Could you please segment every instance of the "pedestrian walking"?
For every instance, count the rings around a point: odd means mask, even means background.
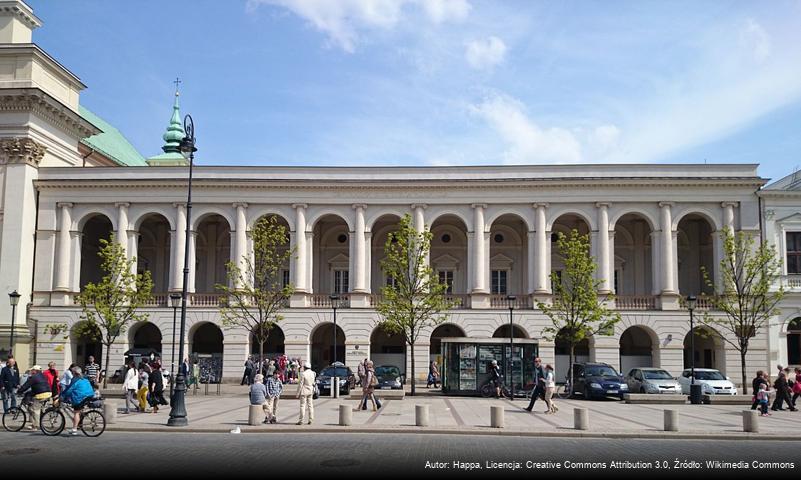
[[[133,404],[135,410],[139,410],[138,409],[135,399],[139,385],[139,377],[138,372],[133,361],[130,361],[126,372],[122,387],[125,393],[126,408],[124,413],[129,414],[131,413],[131,404]]]
[[[497,360],[492,360],[489,368],[490,380],[494,385],[496,394],[495,393],[495,398],[500,398],[504,397],[502,390],[502,386],[503,382]]]
[[[35,365],[30,371],[30,375],[26,382],[18,388],[18,394],[25,394],[29,389],[31,393],[31,402],[28,408],[28,412],[31,420],[32,426],[28,427],[32,430],[38,430],[39,426],[39,420],[43,404],[52,397],[52,391],[47,379],[43,373],[41,366]]]
[[[433,383],[434,388],[439,388],[438,386],[440,373],[439,373],[437,365],[435,361],[430,362],[429,370],[426,388],[430,388]]]
[[[359,380],[359,385],[363,387],[364,387],[364,381],[366,374],[366,364],[368,360],[366,357],[362,362],[359,363],[357,369],[357,373]]]
[[[300,410],[299,419],[296,425],[302,425],[304,420],[304,416],[307,412],[308,425],[312,425],[314,414],[313,399],[316,376],[315,372],[311,370],[311,364],[307,361],[303,363],[299,376],[297,397],[300,399]]]
[[[254,365],[253,361],[248,357],[244,365],[244,371],[242,379],[240,385],[250,385],[254,382],[251,381],[251,375],[254,370]]]
[[[137,397],[139,409],[140,412],[147,412],[149,388],[149,383],[150,367],[144,362],[140,364],[139,373],[139,389],[137,393]]]
[[[756,376],[752,381],[752,389],[753,393],[751,410],[755,410],[759,407],[759,402],[758,394],[762,386],[764,386],[766,391],[770,390],[769,389],[769,384],[766,378],[765,372],[761,370],[756,372]]]
[[[367,409],[367,403],[369,399],[373,405],[372,411],[376,411],[381,408],[381,403],[375,394],[375,389],[378,384],[378,379],[376,375],[373,362],[368,360],[366,363],[366,373],[362,388],[363,393],[360,405],[360,409],[365,410]]]
[[[266,384],[267,395],[266,404],[267,405],[266,412],[266,417],[264,423],[277,424],[277,408],[280,397],[283,390],[283,384],[281,380],[280,372],[276,370],[273,375],[274,376],[268,378]]]
[[[526,409],[527,411],[532,412],[534,406],[538,398],[545,398],[546,385],[545,372],[543,368],[539,357],[535,357],[534,362],[534,367],[533,371],[535,384],[532,393],[530,402]]]
[[[792,399],[792,404],[795,409],[796,407],[796,403],[799,396],[801,396],[801,368],[797,367],[794,370],[795,375],[794,376],[794,382],[791,389],[793,394]]]
[[[759,391],[758,389],[755,396],[756,398],[756,402],[759,405],[762,416],[769,416],[771,415],[768,411],[769,395],[766,383],[759,383]]]
[[[0,371],[0,381],[4,413],[8,411],[9,408],[17,406],[16,394],[17,390],[20,385],[20,374],[14,358],[9,356],[4,367]]]
[[[787,379],[785,372],[781,370],[778,377],[774,383],[775,394],[776,396],[772,406],[771,410],[775,411],[779,411],[783,410],[783,403],[787,403],[790,411],[796,411],[796,408],[793,406]]]
[[[95,358],[90,355],[86,364],[83,370],[84,373],[84,377],[88,379],[92,385],[96,385],[99,381],[100,377],[100,366],[95,362]]]
[[[558,408],[553,401],[553,395],[555,388],[555,382],[554,369],[549,363],[545,367],[544,385],[545,389],[544,394],[544,399],[548,408],[545,413],[552,414],[557,412]]]
[[[151,367],[152,371],[149,376],[148,385],[150,393],[150,404],[153,408],[153,414],[158,413],[159,407],[161,405],[167,405],[167,403],[163,396],[164,385],[163,382],[163,377],[160,364],[157,360]]]

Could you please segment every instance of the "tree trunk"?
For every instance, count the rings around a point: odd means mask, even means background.
[[[106,374],[103,378],[103,388],[105,389],[107,388],[108,368],[109,363],[110,359],[110,347],[113,343],[112,339],[107,346],[106,344],[105,361],[104,365],[100,368],[102,373],[103,367],[106,369]]]
[[[411,376],[410,374],[411,382],[411,391],[410,396],[414,396],[416,391],[415,378],[415,363],[414,346],[414,342],[410,342],[411,356]]]
[[[746,351],[740,351],[741,360],[741,364],[742,386],[742,391],[744,395],[748,394],[747,378],[746,369]]]
[[[267,340],[261,341],[263,340],[260,340],[259,347],[259,369],[258,373],[261,373],[262,370],[264,365],[264,344]],[[265,372],[266,374],[266,369]]]
[[[572,342],[570,343],[569,358],[568,375],[570,388],[570,392],[567,394],[572,395],[574,388],[574,373],[572,369],[574,362],[575,356],[574,352],[575,348],[575,343]]]

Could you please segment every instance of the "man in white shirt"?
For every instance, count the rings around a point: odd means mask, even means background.
[[[308,424],[312,425],[314,415],[313,398],[316,376],[315,372],[311,370],[311,366],[308,361],[303,363],[298,384],[298,397],[300,400],[300,410],[299,419],[296,425],[303,425],[304,413],[308,410]]]

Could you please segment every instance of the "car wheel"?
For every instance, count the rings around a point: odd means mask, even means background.
[[[585,400],[591,400],[591,397],[589,388],[585,387],[585,388],[583,391],[583,395]]]
[[[644,388],[645,387],[641,387],[640,389],[640,393],[643,394],[647,393],[646,392]]]

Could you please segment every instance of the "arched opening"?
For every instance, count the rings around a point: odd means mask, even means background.
[[[564,329],[556,334],[555,343],[555,356],[554,375],[557,383],[564,383],[570,369],[570,347],[569,343],[565,338]],[[574,362],[579,363],[590,362],[590,338],[585,338],[574,346]]]
[[[801,316],[792,320],[788,325],[787,340],[787,361],[789,365],[801,365]]]
[[[314,370],[318,372],[323,368],[334,362],[334,323],[326,322],[317,326],[312,333],[311,338],[311,363]],[[337,324],[336,329],[336,361],[342,363],[346,363],[345,334],[341,327]]]
[[[105,273],[102,269],[102,260],[99,255],[101,247],[100,239],[110,240],[113,229],[112,223],[106,216],[98,214],[91,217],[84,225],[81,231],[81,251],[80,274],[80,284],[81,290],[89,283],[99,283],[102,279]]]
[[[161,214],[153,214],[147,216],[141,224],[139,229],[137,255],[138,273],[149,271],[153,280],[153,292],[167,292],[169,288],[171,239],[169,222]]]
[[[257,288],[266,288],[270,290],[279,286],[282,288],[294,283],[294,272],[291,272],[290,265],[290,258],[286,258],[281,267],[273,278],[262,278],[260,282],[256,282]],[[275,253],[281,256],[286,255],[286,251],[290,248],[290,228],[288,222],[281,216],[271,214],[262,217],[254,224],[254,228],[259,222],[264,220],[269,225],[277,230],[282,228],[285,235],[283,243],[275,247]],[[257,272],[267,272],[271,268],[263,268],[261,263],[263,252],[262,250],[256,251],[255,247],[251,246],[248,250],[253,252],[253,256],[252,260]],[[249,238],[250,245],[254,243],[252,239]],[[271,277],[269,274],[264,276]],[[266,265],[273,265],[269,263]]]
[[[467,246],[467,226],[458,216],[447,214],[437,218],[431,226],[432,239],[430,253],[430,264],[440,282],[448,285],[447,294],[454,295],[465,295],[469,288],[469,270]],[[465,306],[464,300],[460,306]]]
[[[197,227],[195,264],[196,269],[195,278],[195,292],[200,293],[217,293],[216,284],[228,284],[226,265],[231,259],[231,230],[228,221],[220,215],[212,214],[202,218]]]
[[[375,366],[394,366],[399,368],[401,375],[405,377],[406,373],[406,344],[402,334],[396,333],[390,333],[379,326],[373,330],[370,340],[370,358],[374,363]]]
[[[430,337],[429,361],[435,361],[441,370],[442,368],[442,349],[441,338],[453,338],[466,337],[466,335],[462,328],[456,325],[447,323],[449,324],[441,324],[434,329]]]
[[[220,383],[222,378],[223,356],[223,331],[216,325],[209,322],[205,322],[196,327],[190,338],[191,339],[190,350],[193,362],[197,362],[200,369],[200,381],[203,383]]]
[[[380,294],[382,287],[392,284],[392,279],[385,275],[381,267],[381,263],[385,256],[385,246],[390,233],[397,231],[400,218],[395,215],[384,215],[375,221],[372,228],[371,247],[370,278],[368,283],[371,285],[371,291],[375,294]]]
[[[683,296],[705,294],[712,294],[714,289],[709,286],[704,278],[703,271],[707,272],[710,278],[714,278],[714,250],[712,234],[713,228],[709,221],[703,216],[695,214],[691,214],[682,218],[678,224],[677,243],[679,291]]]
[[[159,328],[154,324],[150,322],[144,322],[136,326],[131,331],[131,335],[130,344],[132,349],[144,352],[154,352],[157,356],[161,356],[162,350],[162,334]]]
[[[641,215],[632,213],[623,216],[615,223],[614,248],[614,263],[611,275],[613,291],[619,296],[638,296],[653,295],[653,277],[654,273],[653,264],[653,252],[651,239],[652,229],[650,223]]]
[[[555,273],[558,279],[562,279],[565,268],[564,255],[559,250],[557,242],[560,234],[569,237],[575,229],[580,235],[584,235],[589,237],[590,227],[586,220],[577,214],[565,214],[558,217],[553,223],[550,241],[550,250],[551,272]]]
[[[510,338],[510,324],[504,324],[497,328],[494,332],[492,336],[494,338]],[[511,327],[512,329],[512,338],[528,338],[528,336],[522,327],[516,324]]]
[[[684,369],[692,367],[691,357],[695,359],[694,368],[706,368],[719,370],[725,374],[725,353],[723,341],[718,333],[709,327],[694,327],[694,339],[692,340],[689,331],[684,340]],[[694,353],[691,353],[691,341],[694,341]]]
[[[348,226],[345,220],[335,215],[325,215],[316,222],[313,229],[314,258],[313,273],[314,290],[321,294],[346,294],[352,290],[352,281],[350,269],[350,235]]]
[[[645,368],[654,366],[654,350],[655,344],[650,331],[643,327],[639,326],[631,326],[625,330],[621,336],[619,343],[620,359],[620,370],[624,374],[635,368]]]
[[[264,354],[265,358],[274,358],[284,354],[285,352],[285,336],[283,330],[277,325],[270,330],[267,340],[264,345]],[[259,357],[259,350],[260,346],[257,339],[254,335],[250,335],[250,352],[254,361],[258,361]]]
[[[99,328],[96,324],[83,321],[75,324],[72,328],[70,334],[70,341],[72,353],[71,362],[83,367],[87,363],[90,356],[94,357],[96,363],[101,365],[104,360],[102,356],[103,346],[101,340],[101,332]]]
[[[490,248],[490,294],[505,298],[507,294],[522,297],[527,293],[527,283],[526,266],[528,262],[527,242],[526,238],[528,229],[523,219],[516,215],[507,214],[499,217],[491,225],[489,240]]]

